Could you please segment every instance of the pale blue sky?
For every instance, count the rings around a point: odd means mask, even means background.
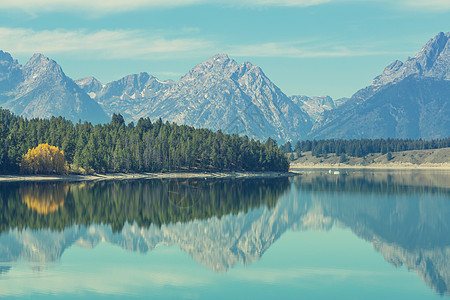
[[[9,52],[23,64],[37,51],[56,60],[63,68],[66,74],[74,79],[93,75],[104,83],[118,79],[129,74],[145,71],[160,78],[177,80],[194,66],[217,53],[227,53],[238,62],[249,61],[261,67],[269,78],[287,94],[326,95],[337,97],[350,96],[360,88],[364,87],[390,63],[395,59],[405,60],[408,56],[414,56],[427,41],[441,31],[450,31],[450,0],[241,0],[216,1],[198,0],[130,0],[126,1],[110,0],[0,0],[0,49]]]

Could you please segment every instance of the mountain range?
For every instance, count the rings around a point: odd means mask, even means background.
[[[0,51],[0,106],[27,117],[46,117],[61,115],[73,121],[86,120],[95,123],[107,122],[113,113],[121,113],[128,122],[144,117],[149,117],[153,120],[160,118],[166,121],[244,135],[259,139],[272,138],[281,142],[289,140],[331,138],[442,138],[450,135],[450,52],[450,32],[439,34],[424,45],[421,51],[404,62],[396,60],[385,68],[384,72],[373,80],[371,85],[358,91],[352,97],[334,100],[328,97],[287,96],[265,75],[261,68],[248,62],[239,64],[224,54],[219,54],[197,65],[177,81],[163,81],[145,72],[126,76],[116,81],[104,84],[92,77],[75,80],[68,78],[56,62],[40,54],[35,54],[26,65],[22,66],[7,53]]]

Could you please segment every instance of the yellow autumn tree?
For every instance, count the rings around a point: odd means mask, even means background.
[[[65,174],[68,170],[68,166],[65,160],[64,153],[63,151],[60,151],[58,147],[47,145],[49,144],[40,144],[36,147],[28,150],[27,154],[23,155],[21,163],[21,169],[23,173],[32,174]]]

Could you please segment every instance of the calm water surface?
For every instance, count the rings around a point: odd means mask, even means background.
[[[64,299],[95,298],[117,298],[290,299],[307,298],[376,299],[444,299],[450,296],[450,172],[360,172],[354,171],[338,175],[321,172],[306,172],[293,178],[232,180],[152,180],[82,183],[0,183],[0,298]]]

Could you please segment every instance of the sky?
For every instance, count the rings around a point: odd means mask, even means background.
[[[0,50],[7,51],[23,65],[35,53],[41,53],[55,60],[72,80],[92,75],[104,83],[119,79],[129,74],[147,72],[162,80],[171,79],[176,81],[196,65],[218,53],[225,53],[239,63],[248,61],[261,67],[266,75],[287,95],[330,96],[334,98],[349,97],[359,89],[370,84],[373,78],[382,72],[385,67],[395,59],[404,60],[415,55],[427,41],[440,32],[450,32],[450,0],[225,0],[126,0],[0,0]]]

